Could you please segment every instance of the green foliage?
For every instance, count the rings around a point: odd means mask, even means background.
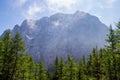
[[[110,24],[109,34],[107,35],[108,37],[109,38],[105,40],[110,44],[108,44],[107,49],[108,49],[113,52],[115,51],[117,42],[116,43],[116,38],[115,31],[113,30],[111,25]]]
[[[39,64],[39,68],[38,72],[39,70],[38,75],[38,80],[46,80],[47,79],[46,70],[44,67],[42,62],[40,62]]]
[[[77,68],[75,63],[73,59],[69,54],[68,57],[68,61],[66,67],[66,80],[76,80],[77,78],[77,77],[76,74],[77,76],[76,70],[77,72]]]
[[[3,61],[3,57],[4,45],[3,41],[0,39],[0,75],[3,75],[2,74],[2,69]],[[2,76],[0,76],[0,77],[1,77]]]
[[[54,72],[55,70],[54,75],[54,79],[57,80],[59,79],[59,62],[58,57],[56,57],[55,61]]]
[[[12,58],[13,55],[11,53],[12,48],[11,45],[13,44],[11,38],[11,31],[9,31],[7,32],[6,33],[2,39],[3,41],[4,46],[3,53],[2,58],[3,56],[2,65],[1,69],[2,67],[1,72],[1,77],[2,79],[0,80],[8,80],[11,76],[11,71],[14,70],[10,68],[13,67],[13,56]]]
[[[84,68],[85,70],[84,65],[82,62],[82,61],[79,61],[77,69],[77,80],[85,80],[85,75]]]

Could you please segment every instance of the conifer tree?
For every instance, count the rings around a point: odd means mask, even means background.
[[[2,40],[0,38],[0,80],[2,76],[2,72],[1,71],[3,66],[2,62],[3,64],[3,57],[4,45]]]
[[[116,25],[117,29],[115,29],[116,36],[116,40],[117,44],[116,43],[116,48],[118,55],[120,52],[120,20]]]
[[[10,54],[11,50],[12,41],[11,38],[11,31],[9,30],[7,31],[6,32],[4,35],[2,39],[3,41],[4,46],[3,53],[3,60],[1,74],[2,72],[1,79],[2,80],[6,80],[10,79],[11,71],[10,73],[10,68],[14,66],[12,65],[13,59],[11,53]]]
[[[116,57],[116,53],[119,53],[119,46],[120,48],[119,43],[119,38],[120,40],[119,33],[119,26],[117,26],[118,29],[117,30],[113,30],[111,25],[110,27],[109,34],[108,35],[108,39],[106,40],[108,43],[107,50],[109,54],[108,55],[107,62],[107,66],[108,70],[107,68],[108,72],[107,70],[108,74],[107,72],[108,76],[108,79],[110,80],[117,79],[117,64]]]
[[[22,54],[25,50],[25,46],[23,41],[22,38],[19,33],[16,33],[13,39],[12,38],[13,42],[11,55],[12,54],[14,55],[12,56],[14,59],[13,64],[14,62],[13,67],[12,73],[10,79],[11,80],[13,80],[14,76],[16,73],[17,64],[18,60],[18,54]]]
[[[54,66],[55,65],[54,69],[55,67],[54,72],[55,70],[54,75],[54,80],[58,80],[59,76],[58,78],[59,70],[59,62],[58,57],[56,57],[55,62]]]
[[[76,76],[77,70],[76,65],[73,59],[69,54],[68,56],[67,69],[66,77],[67,79],[65,80],[76,80],[77,78],[77,74]]]
[[[79,61],[78,65],[77,76],[77,80],[85,80],[84,67],[82,61]]]
[[[38,76],[38,80],[46,80],[47,78],[46,73],[46,69],[44,67],[42,62],[39,63],[39,67],[38,71],[39,69]]]
[[[34,76],[33,75],[34,66],[33,68],[34,64],[34,62],[31,56],[28,61],[29,62],[28,69],[29,76],[28,79],[31,80],[32,80]]]
[[[110,24],[109,34],[107,35],[108,37],[109,38],[105,40],[108,42],[108,46],[106,46],[108,50],[112,51],[113,53],[115,51],[116,47],[116,38],[115,31],[113,30],[111,25]]]
[[[59,80],[64,80],[65,75],[65,71],[64,66],[65,65],[63,60],[61,56],[61,59],[59,65],[59,72],[58,76]]]

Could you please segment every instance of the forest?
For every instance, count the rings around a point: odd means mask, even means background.
[[[35,62],[32,57],[28,54],[25,53],[25,45],[19,33],[16,33],[15,36],[11,36],[11,32],[10,30],[5,33],[0,39],[0,80],[120,80],[120,22],[119,22],[115,25],[116,27],[114,30],[111,25],[109,28],[109,33],[106,35],[107,37],[106,41],[107,43],[104,48],[98,49],[97,47],[93,49],[93,50],[88,57],[87,57],[83,55],[83,58],[78,60],[76,63],[70,54],[68,57],[67,61],[63,61],[65,60],[61,57],[61,58],[58,56],[55,61],[54,63],[54,67],[52,71],[48,71],[48,69],[44,67],[44,63],[40,61],[41,62]]]

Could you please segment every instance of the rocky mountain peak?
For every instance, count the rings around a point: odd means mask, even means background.
[[[12,33],[19,32],[22,36],[25,42],[27,48],[26,52],[31,54],[33,57],[35,61],[40,61],[40,60],[44,62],[46,67],[49,67],[49,65],[53,64],[54,61],[56,56],[65,58],[63,59],[66,60],[67,60],[67,55],[70,53],[76,61],[80,58],[81,58],[83,54],[85,55],[89,55],[89,51],[90,53],[94,47],[98,46],[99,48],[104,46],[107,32],[108,32],[108,30],[107,26],[100,21],[97,17],[84,12],[78,11],[73,14],[69,14],[59,13],[52,15],[49,17],[44,17],[38,20],[24,20],[22,24],[20,26],[16,25],[14,29],[13,28]]]

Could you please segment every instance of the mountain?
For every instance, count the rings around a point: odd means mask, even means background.
[[[81,58],[83,54],[85,55],[89,55],[89,54],[92,50],[94,47],[98,46],[98,48],[104,47],[106,35],[108,31],[108,27],[104,24],[96,17],[87,13],[78,11],[73,14],[71,14],[57,13],[49,17],[44,17],[38,20],[24,20],[21,25],[15,25],[14,29],[12,31],[13,36],[16,32],[18,32],[22,35],[23,39],[25,42],[27,50],[26,51],[27,53],[32,55],[35,61],[39,61],[39,60],[43,61],[46,67],[48,67],[53,64],[53,60],[54,61],[56,56],[63,57],[65,61],[66,59],[67,61],[67,55],[70,54],[71,54],[76,61],[80,58]]]

